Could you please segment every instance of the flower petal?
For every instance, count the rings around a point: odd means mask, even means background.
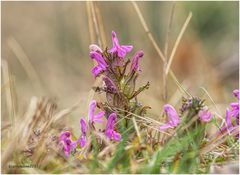
[[[96,101],[94,100],[92,100],[89,105],[89,109],[88,113],[89,121],[92,122],[93,122],[95,109],[96,109]]]
[[[131,51],[133,48],[133,46],[131,45],[123,45],[120,47],[126,51],[124,52],[131,52]]]
[[[63,141],[71,136],[71,132],[69,131],[65,131],[61,133],[59,139],[61,141]]]
[[[105,134],[109,139],[111,139],[113,134],[113,130],[111,129],[106,129]]]
[[[105,134],[109,139],[113,139],[113,140],[117,141],[121,140],[121,134],[115,131],[114,132],[114,127],[117,116],[115,113],[111,113],[108,118],[107,125],[106,124]]]
[[[108,51],[109,53],[113,53],[117,51],[117,48],[115,47],[113,47],[109,50]]]
[[[82,135],[78,140],[78,142],[80,146],[80,147],[84,147],[86,143],[86,136]]]
[[[85,135],[87,131],[87,123],[84,118],[81,118],[80,121],[81,128],[82,134],[84,134]]]
[[[210,112],[206,110],[200,110],[198,114],[199,117],[202,122],[209,122],[211,120],[212,116],[211,112]]]
[[[167,115],[169,120],[169,124],[173,126],[177,126],[179,122],[180,119],[179,116],[174,108],[174,107],[169,104],[165,104],[167,105],[164,105],[164,111],[165,111]]]
[[[168,128],[172,128],[172,126],[168,123],[165,124],[161,126],[160,127],[161,132],[162,131],[168,129]]]
[[[142,56],[143,57],[144,54],[143,51],[138,51],[138,53],[137,51],[133,57],[131,65],[130,71],[136,71],[140,70],[139,67],[139,60]]]
[[[231,108],[232,108],[231,111],[231,115],[236,118],[239,117],[239,112],[240,114],[239,107],[239,102],[234,102],[230,104]]]
[[[100,119],[94,119],[94,122],[97,123],[103,123],[104,121]]]
[[[113,30],[112,33],[112,37],[113,47],[120,47],[118,39],[116,34]]]
[[[232,127],[233,126],[231,120],[231,112],[227,107],[226,112],[226,121],[227,127]]]
[[[112,37],[113,47],[109,50],[107,51],[110,53],[114,53],[116,52],[118,56],[118,57],[123,58],[127,55],[125,54],[129,52],[132,50],[133,46],[129,45],[122,45],[122,47],[119,43],[119,41],[115,32],[113,30],[112,33]]]
[[[233,94],[239,101],[240,99],[240,94],[239,89],[235,89],[233,92]]]
[[[70,157],[69,156],[72,150],[76,148],[76,142],[73,142],[68,138],[64,140],[63,143],[63,149],[66,156],[66,157]]]
[[[118,57],[123,58],[125,57],[127,52],[122,48],[121,47],[117,49]]]
[[[66,157],[69,157],[70,155],[71,149],[68,147],[64,147],[64,153]]]
[[[103,68],[99,66],[94,66],[96,67],[93,67],[91,71],[95,78],[106,69],[103,69]]]
[[[121,134],[115,131],[113,131],[113,138],[116,142],[117,141],[121,140]]]
[[[106,128],[106,130],[110,130],[109,129],[113,130],[114,128],[115,121],[117,117],[115,113],[111,113],[108,118]]]
[[[71,150],[72,150],[76,149],[77,145],[77,141],[72,141],[71,144],[70,148],[71,146]]]
[[[106,62],[100,53],[92,51],[91,53],[90,51],[90,56],[91,58],[96,60],[99,65],[101,65],[102,69],[103,68],[107,67],[107,63]]]
[[[168,118],[168,122],[165,124],[161,126],[160,125],[160,130],[164,130],[169,128],[176,127],[178,124],[180,120],[180,119],[176,111],[173,106],[169,105],[171,104],[167,104],[165,105],[164,106],[164,110]]]
[[[94,116],[94,119],[98,119],[102,118],[105,114],[105,113],[106,112],[102,111],[98,113]]]
[[[97,45],[95,44],[91,44],[89,47],[90,51],[98,52],[102,53],[102,49]]]

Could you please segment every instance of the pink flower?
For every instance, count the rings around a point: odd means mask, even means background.
[[[231,132],[234,131],[237,127],[238,129],[239,122],[239,118],[236,118],[236,124],[233,124],[232,121],[232,116],[233,118],[231,110],[228,108],[226,110],[226,120],[225,118],[226,122],[226,125],[219,130],[222,132],[223,132],[227,130],[229,131],[227,132]]]
[[[226,113],[226,122],[228,127],[232,127],[233,126],[231,122],[231,119],[232,117],[235,118],[236,122],[236,125],[240,125],[239,124],[239,90],[237,89],[233,91],[233,94],[238,100],[237,102],[233,102],[230,104],[231,108],[232,109],[227,108]]]
[[[112,37],[113,47],[108,51],[111,53],[117,53],[118,57],[123,58],[127,55],[125,54],[129,52],[132,50],[133,46],[129,45],[120,45],[117,37],[115,32],[113,30],[112,32]]]
[[[237,89],[233,91],[233,95],[238,99],[238,101],[236,102],[231,103],[230,105],[232,109],[231,110],[231,115],[236,118],[239,118],[239,101],[240,100],[239,97],[239,90]]]
[[[78,142],[80,146],[80,147],[84,147],[86,143],[87,139],[85,135],[82,135],[78,140]]]
[[[100,119],[106,114],[103,111],[98,113],[98,114],[95,115],[94,112],[95,114],[96,104],[97,104],[95,100],[92,100],[90,103],[89,107],[89,111],[88,116],[90,124],[91,123],[99,122],[103,122],[104,121]],[[80,121],[81,130],[82,134],[81,135],[78,139],[77,142],[79,143],[80,147],[84,147],[86,143],[87,139],[86,134],[87,136],[88,125],[84,118],[81,118]]]
[[[236,118],[239,116],[239,102],[234,102],[230,104],[231,108],[232,108],[231,111],[231,115]]]
[[[71,139],[66,139],[64,143],[64,152],[67,157],[69,157],[70,153],[76,148],[77,144],[77,142],[75,141],[69,140]]]
[[[140,71],[139,64],[140,63],[138,63],[140,58],[143,57],[144,53],[143,51],[138,51],[138,53],[137,51],[133,57],[130,70],[131,72],[134,71]]]
[[[80,121],[80,123],[82,134],[86,135],[87,130],[88,126],[87,128],[87,123],[84,118],[81,118]]]
[[[90,56],[93,60],[94,58],[98,64],[97,66],[93,67],[91,71],[93,74],[95,78],[101,73],[105,71],[107,68],[107,64],[101,54],[95,51],[91,51],[93,52],[90,52]]]
[[[202,122],[208,122],[212,119],[212,115],[211,112],[210,112],[206,110],[200,110],[198,114],[199,117]]]
[[[71,151],[75,149],[77,145],[77,142],[76,141],[72,141],[70,137],[71,135],[72,134],[68,131],[64,131],[66,132],[62,132],[60,135],[59,139],[60,141],[63,145],[63,149],[66,156],[66,157],[70,157],[69,156],[71,152]]]
[[[109,115],[105,131],[105,135],[110,139],[112,139],[116,141],[122,140],[121,139],[121,134],[115,131],[114,132],[114,127],[116,120],[117,117],[115,113],[113,113]]]
[[[230,104],[231,108],[232,109],[227,108],[226,111],[226,117],[225,122],[226,120],[226,125],[219,130],[222,132],[223,132],[227,130],[230,132],[231,132],[238,128],[239,126],[239,90],[237,89],[233,91],[233,95],[238,99],[238,102],[234,102]]]
[[[174,108],[174,107],[169,104],[165,104],[167,105],[164,105],[164,110],[167,115],[168,119],[168,122],[165,124],[161,126],[160,125],[160,130],[164,130],[170,128],[175,127],[179,124],[180,120],[179,116]]]
[[[89,120],[91,123],[98,122],[100,123],[104,121],[101,119],[105,114],[106,113],[102,111],[96,114],[95,116],[94,112],[95,113],[96,106],[97,104],[95,100],[92,100],[89,106],[89,110],[88,114]]]
[[[239,89],[235,89],[233,92],[234,96],[239,100],[240,100],[240,94]]]
[[[79,137],[78,142],[80,146],[80,147],[84,147],[86,143],[86,139],[87,141],[86,136],[87,130],[88,128],[87,123],[84,118],[81,118],[80,121],[80,123],[82,135]]]
[[[65,131],[61,133],[59,139],[61,141],[66,140],[64,139],[70,138],[71,134],[70,131]]]
[[[231,120],[232,117],[231,112],[228,107],[226,110],[226,121],[227,127],[232,127],[233,126]]]

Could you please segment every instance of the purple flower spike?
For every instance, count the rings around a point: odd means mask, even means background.
[[[92,100],[89,106],[89,114],[88,112],[89,121],[92,123],[96,122],[100,122],[100,123],[104,121],[102,120],[101,119],[105,114],[106,113],[102,111],[95,115],[94,112],[95,114],[96,104],[97,104],[95,100]]]
[[[130,71],[132,72],[133,71],[140,71],[139,64],[139,60],[142,56],[143,58],[144,52],[140,50],[141,51],[136,52],[132,60]]]
[[[120,141],[121,139],[121,134],[115,131],[114,132],[114,127],[116,120],[117,117],[115,113],[113,113],[109,115],[105,131],[105,135],[110,139],[112,139],[116,141]]]
[[[113,30],[112,33],[112,37],[113,47],[108,51],[111,53],[117,53],[118,57],[123,58],[127,55],[126,54],[132,50],[133,46],[129,45],[120,45],[117,37],[115,32]]]
[[[199,117],[202,122],[208,122],[212,119],[212,115],[211,112],[210,112],[206,110],[200,110],[198,114]]]
[[[164,130],[169,128],[176,127],[179,123],[180,119],[179,116],[173,106],[172,106],[168,104],[167,104],[165,105],[164,106],[164,110],[167,115],[168,119],[168,122],[165,124],[161,126],[160,125],[160,130]]]
[[[107,67],[107,64],[101,54],[95,51],[91,51],[93,52],[90,52],[90,56],[93,60],[94,58],[98,64],[97,66],[93,67],[93,69],[91,70],[95,78],[101,73],[105,71]]]

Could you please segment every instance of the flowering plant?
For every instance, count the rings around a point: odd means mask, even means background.
[[[234,22],[238,13],[235,2],[225,7],[226,2],[217,4],[217,8],[212,8],[215,4],[211,3],[196,9],[194,3],[190,3],[194,13],[194,25],[190,35],[186,36],[185,32],[192,16],[190,11],[181,28],[174,24],[176,2],[164,3],[141,3],[145,8],[145,13],[152,10],[146,21],[137,2],[111,3],[88,1],[80,3],[59,3],[57,8],[50,3],[46,3],[36,11],[32,6],[25,3],[3,3],[3,23],[9,26],[4,25],[2,70],[2,95],[1,154],[2,172],[6,174],[46,173],[51,174],[108,174],[202,174],[237,173],[239,169],[239,107],[240,97],[238,88],[229,97],[226,90],[238,81],[238,76],[234,75],[237,71],[237,46],[236,26]],[[86,91],[79,93],[92,82],[83,82],[86,78],[80,77],[81,73],[88,75],[94,82],[88,95]],[[116,25],[121,33],[111,32],[106,35],[104,30]],[[125,42],[121,39],[123,35],[132,35],[139,48],[126,38]],[[164,14],[155,10],[171,8],[168,20]],[[62,110],[58,108],[56,97],[61,97],[61,106],[70,106]],[[156,40],[153,35],[158,35],[160,40],[165,32],[164,42]],[[95,64],[91,68],[83,64],[87,61]],[[26,99],[32,95],[29,105],[25,108]],[[79,101],[72,105],[67,103],[75,99]],[[189,3],[181,3],[181,7],[189,7]],[[140,23],[135,20],[133,10],[135,11]],[[31,34],[21,35],[27,31],[36,31]],[[154,32],[146,25],[151,22]],[[180,22],[184,11],[177,18]],[[195,31],[197,26],[205,30]],[[221,59],[210,59],[221,55]],[[37,44],[31,45],[31,38]],[[157,45],[165,43],[163,48]],[[171,42],[175,35],[177,40]],[[39,23],[41,27],[33,27]],[[199,84],[203,92],[198,90]],[[78,58],[81,51],[82,59]],[[161,29],[157,27],[160,21]],[[113,41],[108,45],[108,39]],[[15,25],[14,19],[19,20]],[[220,65],[216,61],[223,61]],[[176,36],[178,28],[180,33]],[[28,38],[27,43],[23,38]],[[43,42],[45,47],[40,47]],[[142,24],[142,30],[138,24]],[[43,12],[47,14],[38,15]],[[113,6],[118,3],[118,7]],[[28,15],[33,13],[37,15]],[[167,25],[163,24],[168,21]],[[178,46],[183,43],[182,47]]]
[[[60,135],[59,139],[66,157],[69,157],[71,153],[73,154],[86,147],[91,148],[91,143],[87,144],[91,136],[93,145],[103,148],[104,143],[102,140],[106,139],[110,142],[125,144],[129,139],[138,138],[139,149],[143,149],[149,153],[146,148],[150,145],[164,146],[163,150],[159,149],[151,148],[152,151],[156,151],[151,160],[149,165],[144,166],[141,172],[154,173],[159,172],[158,167],[164,162],[164,158],[173,157],[171,160],[174,164],[181,157],[181,165],[188,164],[192,166],[196,166],[192,160],[199,161],[198,156],[205,152],[209,152],[209,146],[214,140],[207,141],[206,132],[206,128],[208,124],[213,123],[214,115],[208,108],[204,101],[198,97],[191,96],[187,98],[183,97],[181,108],[177,110],[170,104],[165,104],[163,107],[165,119],[161,122],[148,117],[147,112],[148,106],[144,106],[138,102],[137,97],[140,93],[149,88],[150,84],[148,81],[144,86],[137,88],[136,85],[137,78],[141,75],[141,70],[139,61],[144,56],[144,52],[140,50],[135,53],[132,58],[128,58],[127,54],[132,51],[133,46],[129,45],[120,45],[116,34],[113,30],[112,35],[113,45],[111,49],[106,48],[105,50],[94,44],[90,45],[90,57],[98,63],[91,70],[94,78],[100,78],[104,85],[92,88],[97,92],[105,94],[105,101],[98,102],[94,100],[90,101],[87,120],[84,118],[80,118],[81,134],[76,140],[70,131],[63,131]],[[216,137],[223,133],[228,132],[234,137],[239,134],[235,131],[239,129],[239,102],[230,103],[231,109],[226,108],[226,119],[223,126],[215,133]],[[95,125],[98,123],[106,123],[103,130],[97,130]],[[152,128],[159,134],[162,134],[162,139],[152,135]],[[234,90],[232,94],[239,100],[239,90]],[[180,138],[178,141],[183,142],[180,146],[176,141],[176,137]],[[190,173],[190,168],[184,172]],[[104,138],[100,137],[99,134],[103,134]],[[97,107],[100,112],[96,113]],[[236,120],[233,123],[232,119]]]

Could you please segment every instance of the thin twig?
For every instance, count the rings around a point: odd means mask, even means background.
[[[120,111],[126,112],[136,117],[146,121],[152,123],[156,124],[158,126],[164,124],[160,122],[151,118],[144,116],[146,117],[143,117],[133,113],[126,110],[125,110],[118,108],[114,108]],[[170,134],[163,131],[161,131],[155,128],[155,130],[158,130],[156,131],[161,132],[165,134],[170,135]],[[151,125],[145,125],[144,123],[140,123],[148,127],[153,128],[149,126]]]
[[[151,33],[150,30],[149,30],[147,25],[139,8],[136,2],[132,1],[131,1],[134,7],[135,11],[136,11],[139,18],[144,29],[153,45],[159,55],[163,61],[163,63],[166,59],[164,55],[163,54],[163,53],[158,46]]]
[[[166,70],[168,59],[168,52],[169,36],[172,25],[173,17],[175,8],[175,4],[177,3],[173,2],[171,10],[169,17],[169,21],[167,27],[165,46],[164,53],[166,59],[163,65],[163,83],[162,81],[163,85],[163,101],[166,102],[167,100],[167,79]]]
[[[23,49],[20,45],[16,40],[15,38],[11,37],[9,39],[8,37],[7,43],[9,47],[13,52],[16,56],[16,57],[19,61],[26,72],[29,78],[33,84],[35,89],[38,90],[42,90],[41,82],[39,76],[36,71],[34,67],[30,61],[30,60],[25,53]]]
[[[210,151],[214,148],[216,147],[228,139],[228,134],[227,132],[223,134],[219,137],[220,138],[213,140],[215,141],[209,141],[207,145],[202,148],[200,152],[202,153],[200,154],[204,154]],[[238,134],[239,132],[239,127],[237,128],[235,128],[231,134],[233,135],[233,136]]]
[[[107,45],[106,37],[104,27],[103,21],[102,17],[101,12],[96,3],[95,1],[94,6],[96,11],[96,15],[99,27],[100,36],[102,44],[102,48],[105,48]]]
[[[177,49],[181,39],[187,27],[188,23],[189,23],[192,16],[192,12],[190,12],[180,32],[175,43],[170,56],[166,70],[166,73],[167,75],[170,69],[171,64],[173,60],[176,50]]]
[[[166,37],[164,53],[166,59],[163,64],[163,74],[162,72],[163,79],[162,83],[163,89],[163,102],[166,103],[167,103],[168,96],[167,89],[167,77],[166,70],[168,59],[168,52],[169,36],[172,24],[174,11],[175,9],[175,2],[173,2],[170,13],[169,18],[169,19],[166,32]],[[164,140],[164,136],[166,135],[162,135],[160,134],[159,136],[160,142]],[[165,121],[166,120],[166,116],[163,116],[162,119],[162,121]]]
[[[169,35],[172,27],[173,17],[174,15],[176,2],[173,2],[170,14],[167,28],[166,37],[165,48],[164,50],[165,58],[168,58],[168,51],[169,39]]]
[[[99,30],[99,26],[98,21],[96,15],[95,7],[94,6],[94,2],[92,1],[90,1],[90,6],[92,14],[92,17],[94,25],[96,35],[98,44],[102,49],[103,44],[102,46],[102,43]]]
[[[92,16],[90,3],[92,3],[90,1],[86,1],[86,6],[88,18],[88,24],[90,35],[89,33],[90,37],[90,42],[93,43],[95,42],[95,38],[93,26]]]
[[[140,144],[142,141],[141,140],[141,136],[136,122],[135,117],[132,117],[132,119],[136,132],[139,139]]]
[[[3,76],[3,80],[5,83],[9,82],[9,88],[6,88],[6,103],[8,112],[8,116],[9,116],[12,129],[12,132],[15,126],[16,110],[16,104],[13,91],[13,82],[11,78],[11,75],[9,69],[8,64],[6,60],[2,60],[2,66]]]
[[[214,106],[218,112],[219,117],[221,115],[219,114],[220,112],[219,108],[216,106],[216,104],[208,92],[204,87],[200,87],[200,89],[202,89],[206,94],[209,98]],[[223,119],[222,116],[221,119]]]
[[[87,6],[88,18],[90,33],[91,43],[95,43],[95,35],[97,38],[97,44],[101,47],[103,47],[103,44],[107,42],[106,41],[105,35],[103,30],[104,30],[100,14],[100,11],[96,9],[92,1],[87,1]],[[91,89],[88,94],[86,106],[85,110],[86,109],[88,109],[88,105],[93,98],[95,93],[96,92],[92,89]],[[102,81],[101,78],[102,77],[97,77],[95,80],[93,87],[96,87],[100,85]],[[94,62],[94,66],[95,65],[98,63]]]
[[[158,46],[151,33],[148,28],[141,12],[136,2],[132,1],[132,5],[133,5],[136,12],[144,29],[148,36],[155,49],[162,60],[164,62],[166,59],[161,50]],[[174,81],[181,91],[182,92],[186,93],[187,95],[191,97],[191,95],[183,88],[179,82],[171,69],[169,69],[170,75]]]
[[[155,123],[159,125],[164,124],[160,122],[151,118],[144,116],[146,117],[143,117],[133,113],[126,110],[121,109],[119,108],[115,108],[120,111],[126,112],[133,115],[134,116],[142,119],[148,121]]]

